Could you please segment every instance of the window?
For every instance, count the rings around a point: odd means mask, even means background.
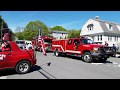
[[[99,34],[98,36],[98,42],[99,40]]]
[[[110,23],[109,25],[109,29],[112,29],[112,25]]]
[[[115,42],[116,40],[116,35],[115,37]]]
[[[74,41],[74,45],[79,45],[80,43],[78,39],[75,39]]]
[[[109,42],[110,38],[108,35],[108,40]]]
[[[81,39],[80,41],[84,44],[95,44],[95,42],[90,39]]]
[[[92,24],[88,24],[87,26],[88,30],[93,30],[93,26],[95,25]]]
[[[72,44],[72,40],[71,38],[68,42],[68,44]]]
[[[100,39],[102,42],[102,35],[100,35]]]

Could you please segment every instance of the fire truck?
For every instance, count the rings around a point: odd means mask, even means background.
[[[113,55],[113,49],[110,47],[103,45],[94,43],[92,40],[84,37],[80,37],[78,38],[74,38],[59,40],[53,40],[52,43],[52,50],[54,53],[54,55],[58,57],[59,56],[65,54],[73,55],[82,57],[82,60],[88,63],[90,63],[94,61],[94,60],[105,62],[107,59],[108,58],[112,55]]]
[[[46,36],[42,36],[43,42],[44,40],[45,50],[48,51],[52,51],[52,40],[53,38]],[[35,48],[35,50],[42,52],[42,48],[41,41],[37,40],[40,38],[37,36],[33,38],[32,43],[32,44]]]

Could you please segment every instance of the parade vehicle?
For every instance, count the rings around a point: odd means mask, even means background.
[[[59,56],[63,54],[66,55],[66,54],[78,56],[82,57],[82,60],[89,63],[94,62],[92,61],[96,60],[104,62],[112,55],[113,55],[113,49],[110,47],[103,45],[94,43],[92,40],[84,37],[81,37],[77,38],[64,39],[60,40],[52,40],[52,50],[54,53],[54,55],[58,57]]]
[[[24,50],[20,49],[18,45],[13,41],[7,41],[7,43],[9,46],[10,50],[6,51],[8,50],[4,51],[3,52],[1,47],[0,54],[0,70],[7,69],[11,68],[16,70],[16,72],[20,74],[24,74],[29,72],[32,66],[33,67],[36,63],[36,55],[34,50],[33,49],[29,50]]]
[[[52,51],[52,38],[47,36],[42,36],[43,41],[44,42],[45,50],[46,51]],[[32,43],[35,47],[36,50],[42,52],[42,44],[41,46],[42,43],[41,42],[42,40],[37,40],[39,39],[38,35],[37,37],[34,37],[32,41]]]

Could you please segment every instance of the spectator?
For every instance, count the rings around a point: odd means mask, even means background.
[[[27,50],[32,49],[32,44],[31,43],[27,43],[26,46],[26,48]]]
[[[116,53],[117,49],[114,43],[112,47],[112,48],[114,51],[114,55],[112,56],[116,56]]]

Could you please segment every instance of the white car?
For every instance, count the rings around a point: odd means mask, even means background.
[[[18,46],[22,49],[25,49],[26,47],[25,40],[17,40],[15,41]]]

